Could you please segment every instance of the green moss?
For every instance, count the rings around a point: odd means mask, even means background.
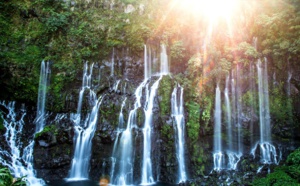
[[[274,172],[270,174],[266,175],[268,176],[264,178],[258,178],[254,180],[253,185],[256,186],[274,185],[275,186],[288,185],[295,186],[299,186],[300,180],[300,148],[297,149],[288,156],[286,163],[286,165],[276,167]]]
[[[4,167],[0,167],[0,185],[3,186],[26,186],[26,182],[24,180],[23,182],[23,177],[21,178],[14,179],[12,174],[11,173],[8,168]]]
[[[277,171],[275,172],[270,174],[265,178],[255,180],[253,184],[255,186],[264,186],[268,185],[279,186],[285,185],[294,186],[299,186],[299,185],[296,180],[292,179],[286,172],[282,171]]]
[[[160,112],[161,116],[171,115],[171,97],[174,85],[173,79],[170,76],[166,75],[168,76],[164,76],[160,82],[158,92],[159,97],[160,95],[159,107],[160,105]]]
[[[201,105],[204,105],[203,111],[201,115],[201,122],[203,122],[204,126],[204,130],[207,131],[213,130],[211,129],[213,128],[209,125],[211,118],[211,112],[213,104],[212,98],[208,97],[204,97],[203,100],[203,104]]]
[[[191,161],[195,167],[194,172],[195,176],[204,175],[205,171],[205,165],[208,158],[206,153],[205,152],[203,144],[201,144],[198,142],[199,143],[194,143],[192,147],[193,150],[192,151]]]
[[[198,176],[200,175],[204,175],[205,169],[205,164],[208,158],[206,154],[204,149],[206,148],[207,144],[203,143],[200,143],[199,137],[200,127],[200,105],[194,102],[187,102],[186,105],[188,115],[186,127],[187,130],[188,138],[190,141],[189,146],[190,144],[191,161],[195,167],[194,172],[194,174]]]
[[[54,125],[47,125],[49,126],[45,126],[43,130],[40,132],[36,133],[34,138],[36,139],[46,133],[49,132],[54,133],[52,134],[57,135],[58,134],[58,130],[56,126]]]
[[[163,138],[167,138],[170,143],[171,145],[173,140],[173,135],[174,131],[172,127],[172,126],[167,125],[163,125],[161,129],[161,133]]]
[[[187,102],[186,105],[188,114],[187,125],[186,123],[187,129],[187,131],[189,139],[191,139],[192,142],[198,141],[200,125],[200,113],[199,106],[197,103],[193,102]]]
[[[295,151],[289,155],[287,159],[287,163],[291,165],[296,164],[300,165],[300,148],[296,149]]]
[[[174,130],[172,126],[170,125],[165,125],[167,124],[163,125],[160,131],[161,133],[161,138],[163,139],[165,146],[164,144],[165,150],[164,155],[166,158],[166,162],[172,162],[174,157],[175,146],[174,137]]]
[[[100,118],[102,124],[105,121],[109,122],[112,125],[116,127],[117,126],[119,121],[118,121],[121,105],[117,106],[112,102],[109,104],[102,104],[100,107],[100,113],[101,111]]]
[[[145,114],[143,109],[142,108],[138,108],[140,109],[137,109],[136,114],[136,118],[137,116],[136,121],[137,126],[141,127],[145,127],[142,125],[144,125],[145,119]]]

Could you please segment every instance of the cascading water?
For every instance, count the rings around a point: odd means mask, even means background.
[[[145,45],[144,46],[144,80],[145,80],[149,79],[152,75],[156,75],[160,74],[161,75],[165,75],[169,74],[169,67],[167,51],[166,46],[163,44],[161,44],[160,47],[160,52],[157,52],[158,48],[157,50],[157,48]],[[156,56],[156,52],[157,53],[159,54],[159,58]],[[159,62],[158,58],[159,59],[161,60]]]
[[[176,132],[176,146],[177,152],[176,150],[177,159],[179,167],[178,172],[179,177],[178,178],[178,183],[184,182],[188,179],[187,178],[185,163],[185,158],[184,154],[185,150],[184,146],[185,142],[185,123],[183,105],[183,88],[178,85],[174,89],[172,93],[171,104],[172,115],[174,122],[174,128]],[[179,95],[178,97],[178,93],[179,91]]]
[[[232,105],[231,109],[232,109],[231,113],[233,117],[232,118],[232,125],[234,126],[236,123],[236,86],[235,75],[234,70],[232,70],[231,75],[231,97]]]
[[[146,80],[151,77],[151,72],[152,74],[151,69],[151,50],[150,48],[148,53],[147,47],[148,46],[144,45],[144,80]]]
[[[267,65],[267,61],[265,58],[264,68],[261,61],[260,58],[257,63],[258,82],[259,104],[259,110],[260,132],[260,141],[256,144],[251,153],[255,156],[255,151],[259,145],[260,149],[261,155],[261,162],[264,164],[269,164],[273,163],[278,164],[276,148],[271,143],[271,134],[270,121],[269,100],[268,80]]]
[[[163,43],[161,46],[161,55],[160,53],[161,57],[160,55],[161,62],[160,71],[161,75],[165,75],[169,73],[169,72],[168,58],[166,50],[166,47]]]
[[[223,167],[224,156],[222,152],[221,129],[221,94],[220,90],[219,85],[217,85],[216,90],[215,103],[214,122],[214,151],[213,155],[214,165],[214,170],[220,171]]]
[[[231,110],[229,94],[229,89],[228,91],[229,83],[229,76],[227,76],[226,79],[226,86],[224,91],[225,99],[226,112],[227,126],[227,130],[228,146],[228,150],[231,151],[233,150],[233,146],[232,141],[233,143],[232,132],[232,127],[231,114]]]
[[[141,103],[142,91],[147,81],[143,81],[136,90],[135,92],[135,96],[136,100],[134,104],[134,107],[129,113],[126,129],[120,130],[118,131],[120,132],[118,136],[121,136],[116,139],[114,150],[113,153],[113,157],[118,157],[119,161],[115,162],[115,164],[112,170],[111,183],[114,185],[128,185],[133,183],[133,154],[132,131],[134,127],[136,127],[136,115],[137,109],[141,107]]]
[[[162,78],[162,76],[160,76],[160,77],[152,86],[150,90],[149,97],[147,95],[146,104],[147,106],[144,111],[145,113],[145,121],[143,131],[142,129],[144,139],[143,146],[143,153],[142,172],[142,180],[141,184],[149,184],[154,182],[152,169],[151,152],[151,146],[152,120],[154,102],[154,98],[155,98],[159,83]]]
[[[81,89],[79,94],[79,98],[77,110],[77,113],[72,115],[72,119],[74,122],[75,138],[74,136],[75,147],[74,156],[72,161],[71,168],[69,174],[68,181],[73,180],[84,180],[88,179],[88,173],[90,161],[92,141],[96,128],[97,121],[98,117],[98,111],[102,101],[102,96],[98,100],[96,97],[96,93],[91,89],[92,87],[91,80],[92,82],[92,77],[93,63],[90,67],[90,72],[88,75],[88,65],[89,64],[85,63]],[[84,93],[87,89],[89,92],[88,100],[91,108],[91,112],[87,114],[85,118],[82,118],[82,105]]]
[[[168,56],[166,50],[166,48],[164,44],[161,45],[160,62],[161,62],[160,67],[161,65],[160,72],[160,78],[154,83],[149,92],[148,86],[146,86],[146,103],[145,101],[146,108],[144,109],[145,115],[145,121],[143,130],[143,135],[144,139],[143,144],[143,156],[142,169],[142,173],[141,184],[145,185],[153,183],[154,181],[152,169],[151,150],[151,145],[152,121],[153,113],[154,99],[156,95],[160,80],[162,79],[163,75],[167,75],[169,73]]]
[[[114,76],[114,64],[115,66],[114,62],[115,58],[114,60],[115,51],[113,47],[113,49],[111,61],[111,72],[110,76]]]
[[[148,47],[144,46],[145,51],[144,54],[144,76],[145,76],[144,80],[137,88],[135,92],[135,100],[134,107],[129,113],[127,124],[126,128],[120,130],[120,122],[117,136],[114,147],[112,158],[111,183],[114,185],[128,185],[136,183],[138,181],[133,179],[134,154],[135,148],[134,150],[133,130],[139,128],[137,125],[137,113],[138,109],[142,109],[145,115],[144,127],[142,128],[143,138],[143,144],[141,168],[141,179],[140,181],[142,185],[146,185],[154,183],[155,181],[153,176],[151,151],[152,131],[152,122],[154,101],[156,96],[159,83],[163,76],[162,75],[168,73],[168,70],[164,70],[164,72],[161,72],[159,79],[155,81],[153,85],[149,88],[150,81],[148,80],[152,77],[151,61],[152,63],[151,57],[147,53],[147,48]],[[163,65],[164,69],[168,69],[168,64],[166,51],[165,47],[161,47],[162,52],[161,53],[161,63],[167,63]],[[122,105],[120,116],[118,117],[123,117],[122,110],[123,106]],[[146,98],[142,106],[142,97]]]
[[[45,113],[46,95],[47,89],[49,82],[49,77],[50,71],[49,62],[45,63],[43,60],[41,64],[40,75],[39,85],[38,94],[37,113],[36,120],[35,118],[36,128],[36,133],[42,131],[44,127],[45,123]]]
[[[239,161],[242,154],[241,152],[236,152],[236,151],[233,146],[232,122],[231,117],[231,110],[229,94],[229,75],[226,79],[226,86],[224,91],[225,97],[225,112],[227,123],[227,130],[228,146],[226,151],[226,155],[223,151],[222,144],[222,138],[221,140],[222,135],[221,116],[222,118],[221,103],[221,94],[219,86],[217,86],[216,91],[215,103],[214,124],[214,151],[213,155],[214,165],[214,170],[219,171],[223,169],[234,170],[237,168],[237,164]]]
[[[20,177],[27,176],[23,179],[25,179],[28,185],[37,186],[41,186],[45,184],[43,180],[36,178],[35,173],[32,162],[33,158],[32,155],[34,143],[33,140],[30,141],[28,146],[24,148],[22,153],[23,145],[21,139],[23,131],[23,128],[25,124],[23,119],[26,114],[25,108],[21,109],[21,116],[19,117],[15,110],[15,102],[10,102],[6,105],[5,102],[0,102],[0,105],[4,106],[8,110],[8,114],[3,119],[3,124],[6,129],[4,136],[7,144],[10,148],[10,151],[4,150],[1,149],[0,154],[0,163],[5,166],[7,166],[15,177]]]
[[[8,166],[14,176],[19,177],[26,176],[25,180],[29,185],[38,186],[45,184],[43,180],[36,178],[35,173],[33,166],[33,161],[34,135],[39,132],[43,130],[45,123],[45,117],[46,93],[49,81],[50,67],[49,62],[45,63],[43,60],[41,64],[39,86],[38,93],[37,114],[34,122],[36,126],[35,131],[32,138],[29,142],[28,146],[25,147],[22,153],[20,149],[23,149],[21,139],[21,135],[23,131],[24,122],[23,119],[26,114],[24,107],[21,111],[22,113],[20,121],[16,119],[15,106],[14,101],[6,105],[4,102],[0,104],[8,109],[9,113],[4,120],[4,125],[6,129],[5,137],[7,142],[11,149],[11,152],[5,151],[1,151],[1,155],[2,154],[6,156],[11,157],[11,162],[7,162],[0,156],[0,161],[3,165]]]
[[[226,79],[224,94],[225,96],[225,100],[226,114],[227,126],[228,150],[227,148],[226,154],[228,158],[227,169],[231,170],[235,170],[242,154],[240,151],[240,153],[236,153],[233,147],[233,132],[231,114],[231,109],[229,93],[229,76],[227,76]]]
[[[290,82],[292,77],[292,74],[289,70],[288,74],[287,83],[287,94],[290,98],[291,92],[291,86]]]
[[[3,124],[6,130],[5,135],[4,133],[5,139],[10,148],[11,152],[4,150],[1,149],[0,154],[0,161],[2,165],[7,166],[11,170],[15,177],[20,177],[24,175],[22,175],[23,169],[25,169],[21,161],[22,160],[21,155],[20,149],[22,149],[22,146],[20,142],[21,140],[21,136],[20,136],[23,129],[24,123],[23,119],[26,114],[26,110],[21,110],[21,116],[19,120],[16,119],[17,114],[15,111],[15,102],[10,102],[7,104],[3,101],[4,102],[0,102],[1,107],[2,106],[8,110],[8,114],[6,116],[0,115],[1,116],[3,120]],[[5,157],[10,157],[12,161],[5,161]]]
[[[242,114],[242,98],[241,85],[242,87],[241,78],[239,77],[243,77],[241,75],[241,70],[238,64],[236,67],[236,76],[237,74],[236,81],[236,108],[237,114],[236,112],[237,122],[236,124],[237,126],[238,145],[238,151],[241,155],[243,151],[242,133],[242,120],[241,122]]]
[[[118,147],[120,135],[124,130],[125,128],[124,123],[124,118],[123,111],[127,98],[125,98],[122,103],[120,112],[119,116],[117,132],[117,136],[113,147],[112,160],[112,167],[110,175],[111,175],[111,180],[114,180],[114,174],[116,163],[116,161],[119,156],[119,152],[117,147]]]
[[[254,71],[255,67],[254,64],[251,63],[250,66],[250,88],[251,92],[250,101],[252,103],[251,106],[251,116],[250,127],[250,131],[253,135],[254,134],[254,120],[253,116],[255,115],[255,110],[257,103],[256,103],[257,98],[254,93],[255,91],[256,93],[255,78],[255,69]],[[253,136],[252,134],[251,136],[251,144],[255,143],[254,142]]]
[[[120,85],[121,80],[117,80],[114,84],[112,90],[116,92],[118,89],[119,83]]]

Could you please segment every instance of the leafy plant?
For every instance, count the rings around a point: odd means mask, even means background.
[[[263,178],[255,179],[253,183],[254,186],[259,186],[272,185],[279,186],[284,185],[299,186],[300,178],[300,148],[298,148],[288,156],[286,163],[286,165],[276,167],[274,173],[268,174],[266,178]]]
[[[4,167],[5,168],[0,168],[0,186],[26,186],[26,182],[21,178],[14,179],[10,172],[8,168]]]
[[[43,130],[40,132],[36,133],[34,138],[36,139],[37,138],[48,132],[50,132],[54,134],[55,135],[59,134],[58,133],[58,130],[56,126],[54,125],[48,125],[46,126],[45,126]]]

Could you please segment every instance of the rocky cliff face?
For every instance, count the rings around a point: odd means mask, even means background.
[[[143,79],[143,64],[141,58],[118,57],[115,63],[113,76],[111,76],[111,69],[110,62],[106,61],[93,65],[93,85],[98,97],[102,94],[104,98],[99,110],[99,117],[97,123],[97,128],[92,143],[92,150],[89,175],[92,180],[98,180],[102,176],[110,177],[112,165],[112,153],[117,134],[118,120],[123,99],[127,98],[123,113],[126,122],[135,100],[134,91]],[[244,154],[237,165],[238,173],[233,171],[225,171],[217,172],[213,171],[213,160],[212,156],[213,148],[213,116],[208,121],[204,126],[201,116],[198,121],[199,129],[196,133],[199,141],[193,141],[192,137],[186,133],[186,142],[185,147],[186,165],[188,172],[189,182],[204,185],[208,183],[219,184],[227,182],[227,178],[238,184],[250,184],[258,169],[263,165],[259,163],[260,149],[255,150],[255,158],[250,153],[255,138],[259,138],[251,132],[259,130],[259,117],[250,105],[244,104],[241,115],[241,122],[244,136],[243,140]],[[74,130],[70,115],[76,111],[82,74],[78,74],[77,82],[67,91],[64,106],[60,113],[49,113],[46,120],[47,125],[44,130],[35,136],[34,160],[34,166],[37,172],[37,176],[47,181],[60,180],[67,177],[70,167],[74,152]],[[178,175],[178,165],[176,156],[175,135],[171,113],[171,95],[176,82],[172,76],[166,75],[161,81],[154,101],[153,114],[152,153],[153,170],[155,179],[163,182],[176,183]],[[299,136],[296,131],[299,131],[299,126],[295,125],[296,121],[287,120],[283,127],[278,127],[278,120],[272,119],[272,130],[275,137],[273,141],[281,158],[284,159],[289,152],[299,145]],[[141,174],[140,161],[142,157],[142,148],[143,142],[141,130],[144,117],[143,112],[139,112],[137,119],[139,124],[134,132],[135,148],[137,149],[135,153],[134,178],[138,180]],[[299,79],[294,71],[290,86],[293,112],[293,116],[299,116],[299,91],[297,87]],[[241,89],[242,95],[247,95],[250,85],[247,80],[250,75],[245,73],[242,79],[242,85]],[[192,107],[185,106],[186,123],[193,119]],[[287,89],[287,81],[280,87],[278,79],[272,83],[272,88]],[[35,113],[31,111],[26,117],[27,123],[33,123]],[[274,165],[262,167],[261,173],[266,174],[269,168],[273,169]],[[88,102],[84,101],[82,109],[88,113]],[[32,137],[33,130],[28,131],[23,136]],[[278,95],[274,91],[271,100],[275,102]],[[291,138],[296,140],[286,141],[282,140]],[[152,77],[152,83],[158,78]],[[5,108],[0,110],[5,114]],[[187,125],[187,130],[192,126]],[[56,104],[49,101],[48,104]],[[223,122],[223,128],[227,128]],[[222,139],[226,142],[226,136]]]

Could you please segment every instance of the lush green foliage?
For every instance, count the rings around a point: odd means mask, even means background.
[[[299,186],[300,184],[300,148],[298,148],[288,156],[287,160],[285,165],[277,167],[273,173],[267,175],[267,177],[254,180],[253,185],[259,186],[272,185],[288,185]]]
[[[162,116],[169,115],[171,114],[171,100],[170,100],[172,93],[174,85],[174,83],[170,76],[164,76],[161,80],[159,86],[158,93],[157,93],[160,98],[159,100],[160,112]]]
[[[58,130],[56,126],[57,125],[48,125],[44,127],[44,129],[40,132],[36,133],[34,138],[36,138],[34,139],[38,138],[44,134],[49,132],[55,134],[53,135],[57,135],[58,134]]]
[[[199,105],[194,102],[187,102],[186,105],[188,112],[189,110],[188,116],[188,120],[186,126],[187,124],[187,131],[189,139],[191,139],[192,142],[194,142],[198,141],[199,136],[200,122],[200,116]]]
[[[20,178],[14,179],[9,170],[10,169],[3,167],[5,168],[0,168],[0,186],[26,186],[26,184],[24,180],[23,182],[23,178]]]
[[[108,1],[91,2],[81,1],[60,1],[38,0],[31,1],[17,0],[18,1],[0,2],[0,9],[1,13],[0,20],[1,25],[0,38],[0,68],[1,80],[0,85],[5,88],[1,92],[0,99],[22,100],[24,102],[35,102],[37,93],[40,62],[44,59],[52,61],[52,68],[51,83],[49,93],[53,95],[50,101],[59,103],[48,108],[54,111],[60,111],[63,107],[64,99],[67,88],[67,84],[75,80],[77,73],[81,71],[83,61],[101,61],[111,53],[113,47],[129,47],[133,53],[142,50],[145,39],[149,33],[148,21],[143,17],[147,15],[140,11],[136,11],[129,13],[125,13],[124,9],[129,2],[135,4],[139,1],[124,1],[116,2],[112,10]]]

